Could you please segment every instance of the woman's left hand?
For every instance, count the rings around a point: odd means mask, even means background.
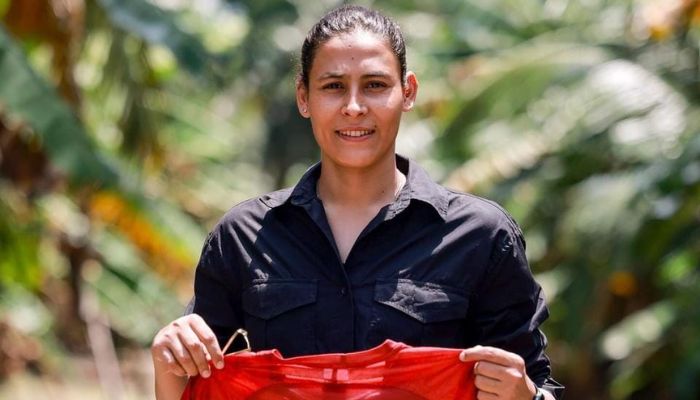
[[[462,351],[459,356],[461,361],[468,362],[476,362],[474,366],[475,380],[475,385],[477,389],[477,399],[482,400],[532,400],[536,392],[536,387],[527,374],[524,360],[519,355],[494,347],[476,346]]]

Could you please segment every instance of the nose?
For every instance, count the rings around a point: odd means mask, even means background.
[[[349,93],[345,103],[342,108],[342,112],[344,115],[353,117],[363,115],[368,111],[361,97],[354,91]]]

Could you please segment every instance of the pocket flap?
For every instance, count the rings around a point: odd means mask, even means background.
[[[374,300],[378,302],[396,309],[424,323],[429,323],[460,319],[466,317],[468,306],[468,299],[459,289],[449,286],[406,279],[396,279],[392,280],[376,280]]]
[[[242,307],[248,313],[262,319],[271,319],[281,314],[299,307],[316,302],[317,296],[317,282],[314,280],[291,280],[268,280],[256,282],[250,287],[245,290],[242,295]]]

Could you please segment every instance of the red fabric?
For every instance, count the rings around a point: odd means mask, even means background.
[[[226,355],[224,369],[218,370],[212,367],[211,378],[193,377],[188,383],[180,400],[227,400],[231,399],[268,400],[280,399],[371,400],[447,400],[452,399],[469,400],[476,399],[476,390],[474,386],[473,363],[460,362],[458,357],[460,350],[429,347],[412,347],[388,340],[381,345],[367,351],[345,354],[325,354],[284,359],[277,350]]]

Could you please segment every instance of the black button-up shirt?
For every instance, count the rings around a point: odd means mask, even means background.
[[[223,344],[238,327],[248,330],[253,351],[276,348],[285,356],[358,351],[376,346],[388,338],[411,345],[466,348],[479,344],[499,347],[523,356],[531,380],[559,396],[562,387],[550,379],[550,363],[544,352],[546,338],[538,328],[548,315],[541,287],[534,281],[525,256],[525,245],[520,229],[508,214],[496,204],[475,196],[451,191],[437,184],[416,164],[397,155],[397,167],[408,177],[394,202],[385,206],[359,235],[344,264],[340,259],[322,203],[315,193],[321,168],[320,163],[309,169],[294,188],[277,191],[236,205],[221,220],[207,238],[196,272],[193,311],[203,317]]]

